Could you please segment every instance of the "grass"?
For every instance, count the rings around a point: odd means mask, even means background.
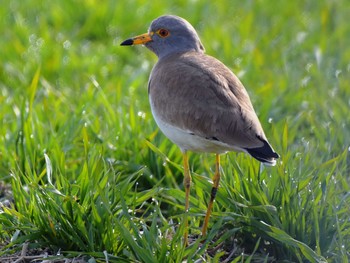
[[[259,1],[154,1],[146,3],[142,1],[32,1],[7,1],[0,10],[0,62],[0,178],[2,182],[0,192],[0,255],[7,257],[20,251],[25,243],[31,249],[49,249],[56,260],[81,256],[87,259],[105,262],[196,262],[200,260],[208,262],[348,262],[350,247],[350,194],[349,168],[350,124],[348,115],[350,104],[350,27],[348,21],[350,10],[345,0],[309,2],[299,1],[281,2]],[[184,200],[180,151],[159,132],[152,118],[147,97],[147,78],[157,58],[143,47],[132,48],[120,47],[120,42],[128,37],[145,32],[150,22],[156,17],[166,13],[177,14],[189,20],[197,29],[208,54],[218,57],[235,72],[246,86],[269,140],[282,157],[275,168],[264,168],[245,154],[230,153],[222,157],[222,181],[214,207],[207,240],[200,240],[199,234],[209,196],[215,158],[209,154],[190,154],[193,183],[191,194],[190,222],[191,246],[182,245]],[[4,193],[8,186],[13,193],[9,196]]]

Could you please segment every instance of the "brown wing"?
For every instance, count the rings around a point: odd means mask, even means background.
[[[203,54],[195,53],[185,53],[181,55],[174,55],[160,61],[154,68],[150,81],[150,92],[152,96],[157,96],[157,101],[153,104],[155,108],[165,104],[168,106],[159,113],[161,118],[165,119],[172,124],[189,131],[197,135],[207,138],[214,138],[227,144],[243,148],[247,148],[263,146],[265,144],[256,137],[258,136],[264,140],[267,140],[246,91],[241,83],[235,75],[225,66],[219,61],[212,57]]]

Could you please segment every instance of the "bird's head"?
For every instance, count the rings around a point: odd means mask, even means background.
[[[152,51],[160,58],[173,53],[193,51],[204,53],[204,48],[199,38],[197,33],[191,24],[185,20],[177,16],[170,15],[166,15],[158,18],[154,20],[151,24],[147,33],[128,39],[121,43],[121,45],[134,45],[143,44]]]

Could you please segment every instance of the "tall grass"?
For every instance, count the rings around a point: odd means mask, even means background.
[[[0,62],[0,179],[11,187],[13,199],[0,193],[0,254],[5,257],[20,250],[25,242],[33,249],[49,248],[52,254],[60,252],[57,258],[81,256],[107,262],[135,261],[140,262],[224,261],[237,262],[348,262],[350,247],[350,199],[349,164],[350,126],[349,117],[350,43],[349,8],[345,1],[323,1],[315,2],[223,1],[219,3],[206,1],[154,1],[146,3],[142,1],[33,1],[7,1],[0,10]],[[147,78],[156,58],[144,48],[122,48],[118,45],[125,38],[145,32],[152,19],[164,13],[177,14],[187,19],[197,28],[207,52],[223,61],[240,77],[247,89],[270,141],[281,157],[275,168],[262,167],[254,160],[243,154],[230,153],[222,157],[222,179],[206,239],[200,237],[200,230],[209,197],[215,158],[209,154],[190,154],[193,182],[190,201],[190,246],[182,245],[184,201],[181,152],[159,132],[151,116],[147,96]],[[11,200],[11,206],[5,206],[7,198]]]

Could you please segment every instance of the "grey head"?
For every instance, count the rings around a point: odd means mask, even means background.
[[[160,58],[164,57],[170,54],[181,52],[195,51],[197,52],[204,53],[204,48],[199,38],[197,33],[191,24],[184,19],[180,17],[172,15],[165,15],[159,17],[152,22],[147,33],[127,40],[120,44],[123,45],[132,45],[143,44]]]

